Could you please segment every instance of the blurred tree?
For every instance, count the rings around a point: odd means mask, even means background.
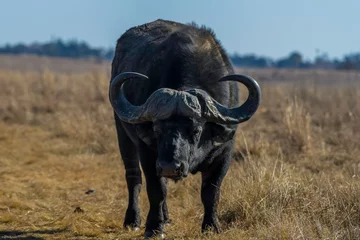
[[[303,63],[303,58],[302,56],[299,52],[295,51],[291,53],[290,54],[287,58],[285,58],[281,59],[276,62],[276,66],[280,68],[302,68],[306,66]]]
[[[297,51],[293,51],[286,57],[278,60],[274,60],[268,57],[261,56],[257,56],[254,54],[241,55],[237,53],[233,54],[234,55],[229,54],[232,63],[236,66],[242,67],[265,68],[273,67],[282,68],[315,68],[338,69],[348,70],[355,69],[360,70],[360,53],[353,53],[345,55],[342,60],[337,59],[331,60],[325,52],[321,53],[319,49],[316,49],[316,56],[314,61],[305,61],[302,55]],[[28,45],[21,43],[15,44],[13,45],[7,44],[0,48],[0,54],[33,54],[45,56],[76,58],[95,58],[99,63],[103,60],[112,60],[114,56],[114,48],[94,48],[84,41],[79,41],[75,39],[71,39],[67,41],[52,36],[50,42],[40,43],[36,42]]]
[[[355,69],[360,70],[360,53],[354,53],[346,55],[345,54],[344,60],[343,62],[339,64],[338,69],[349,70]]]
[[[239,54],[235,53],[232,57],[231,55],[231,60],[234,65],[241,67],[256,67],[260,68],[271,67],[273,66],[273,60],[269,59],[271,58],[262,57],[258,57],[252,54],[241,56]]]

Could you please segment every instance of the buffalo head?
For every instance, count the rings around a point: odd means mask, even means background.
[[[240,107],[230,108],[226,107],[219,103],[203,90],[195,88],[181,91],[168,88],[161,88],[153,92],[143,104],[139,106],[132,105],[125,96],[123,85],[125,81],[134,78],[139,78],[145,81],[149,78],[142,74],[134,72],[125,72],[118,75],[111,81],[109,91],[109,96],[111,104],[118,117],[123,121],[132,124],[151,123],[152,127],[152,135],[156,140],[158,152],[157,167],[157,171],[160,176],[168,177],[176,180],[182,177],[186,177],[194,161],[201,153],[200,145],[212,144],[211,140],[213,136],[210,130],[206,130],[207,123],[213,124],[218,126],[238,124],[249,120],[256,111],[260,103],[261,93],[259,86],[255,80],[247,76],[234,74],[223,77],[218,81],[226,81],[233,80],[241,83],[245,85],[249,92],[247,100]]]

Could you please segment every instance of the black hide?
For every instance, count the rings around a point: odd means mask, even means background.
[[[142,183],[140,165],[146,177],[148,198],[150,203],[150,209],[147,216],[145,236],[150,236],[164,231],[164,224],[169,222],[166,199],[167,189],[166,184],[169,178],[177,181],[185,178],[189,173],[194,174],[201,171],[202,176],[201,199],[204,206],[204,217],[202,225],[203,231],[209,228],[216,232],[220,231],[216,209],[221,183],[229,167],[233,149],[234,137],[237,125],[222,125],[179,115],[157,121],[138,124],[123,123],[114,112],[119,146],[126,171],[126,178],[129,194],[129,201],[126,213],[124,225],[137,228],[141,225],[140,220],[138,202],[138,197]],[[169,21],[157,20],[146,24],[129,29],[117,41],[116,52],[112,64],[112,79],[117,75],[123,72],[139,72],[149,77],[147,81],[136,79],[125,82],[124,86],[126,97],[133,105],[140,105],[144,103],[151,93],[160,88],[165,87],[180,90],[187,90],[193,88],[199,88],[205,91],[218,102],[228,107],[234,107],[239,105],[239,91],[237,82],[217,82],[221,77],[234,73],[228,57],[213,32],[209,29],[192,24],[186,25]]]

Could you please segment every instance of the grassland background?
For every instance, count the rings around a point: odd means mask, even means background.
[[[191,176],[178,184],[170,182],[168,197],[169,214],[174,223],[166,229],[168,239],[360,239],[360,124],[360,72],[309,70],[238,69],[239,73],[248,74],[259,81],[263,96],[261,107],[251,120],[239,126],[234,160],[221,188],[221,197],[218,210],[223,233],[219,235],[202,235],[200,231],[203,212],[200,196],[200,175]],[[108,99],[108,86],[110,74],[110,63],[78,60],[68,60],[29,56],[0,56],[0,239],[142,239],[146,215],[149,207],[144,183],[140,198],[142,227],[140,232],[129,232],[122,228],[123,219],[127,204],[127,194],[124,170],[119,154],[111,109]],[[242,86],[242,102],[246,99],[247,93]],[[89,188],[96,191],[90,194],[85,193]]]

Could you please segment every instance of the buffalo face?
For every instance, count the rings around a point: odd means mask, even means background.
[[[155,136],[158,153],[157,165],[156,167],[158,175],[176,180],[178,180],[187,176],[189,172],[189,167],[194,159],[194,153],[198,147],[203,128],[202,123],[193,119],[179,116],[165,120],[158,120],[153,122],[153,131]]]

